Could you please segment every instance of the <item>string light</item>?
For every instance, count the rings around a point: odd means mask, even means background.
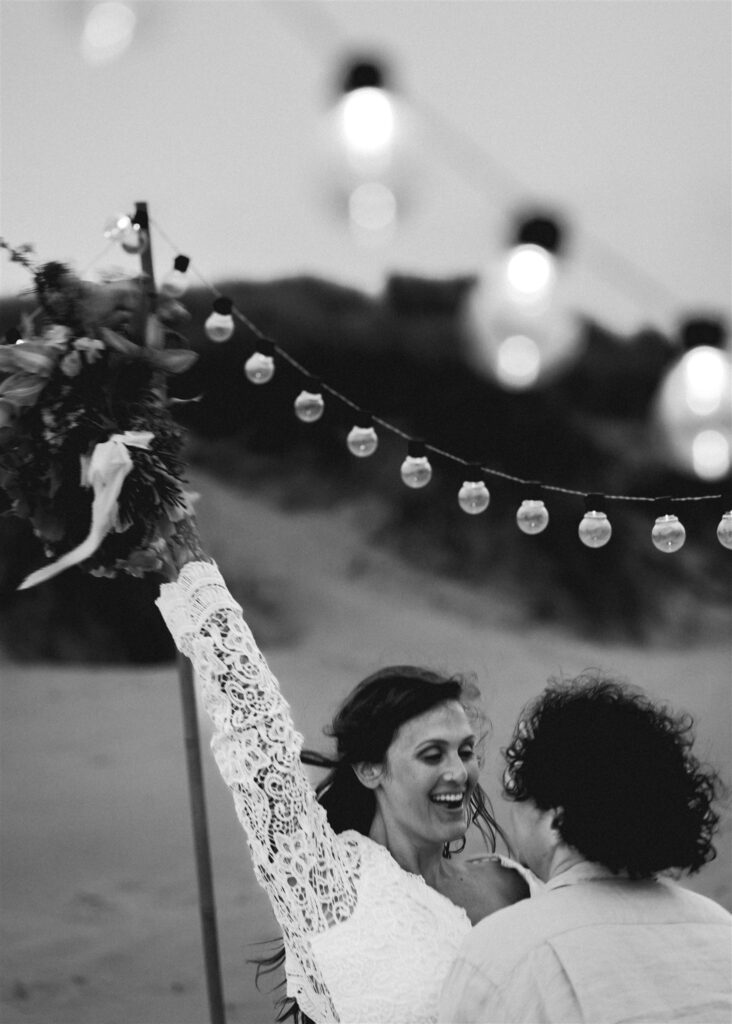
[[[179,298],[187,290],[188,284],[188,279],[186,272],[190,263],[189,257],[182,255],[177,255],[174,260],[173,267],[163,278],[160,285],[160,292],[165,295],[175,298]]]
[[[603,508],[604,500],[602,496],[597,494],[588,494],[585,498],[585,514],[578,528],[578,535],[583,544],[591,548],[600,548],[608,543],[612,534],[612,527]]]
[[[657,498],[638,495],[594,494],[545,482],[528,480],[487,466],[468,463],[457,455],[424,442],[417,442],[424,445],[425,458],[429,452],[465,467],[470,466],[472,479],[464,482],[481,495],[481,484],[490,503],[490,495],[482,477],[489,475],[521,487],[533,495],[539,490],[560,495],[582,497],[585,502],[585,515],[579,526],[580,540],[589,547],[600,547],[607,543],[612,533],[612,528],[604,509],[607,502],[643,504],[654,503]],[[348,448],[359,458],[374,454],[378,445],[378,438],[373,423],[408,442],[413,440],[400,429],[386,420],[364,412],[357,404],[324,381],[320,381],[320,388],[352,409],[356,415],[356,424],[347,437]],[[314,379],[307,369],[278,345],[266,338],[257,326],[227,300],[234,315],[258,338],[258,346],[271,345],[273,351],[309,381]],[[732,549],[732,510],[724,512],[717,529],[717,535],[721,546]],[[722,494],[706,494],[673,498],[674,503],[720,501]],[[203,285],[216,295],[216,290],[193,265],[193,270]],[[156,228],[174,250],[175,245],[156,223]],[[537,499],[532,497],[522,500],[522,508],[525,502],[544,505]],[[547,522],[549,514],[545,507]]]
[[[336,116],[349,162],[358,175],[376,179],[388,170],[395,134],[395,111],[391,96],[385,88],[385,78],[383,70],[379,63],[369,60],[358,60],[347,69],[343,90],[344,94],[337,107]]]
[[[704,480],[722,479],[728,474],[732,465],[732,358],[724,349],[725,341],[722,324],[718,320],[700,318],[687,321],[682,327],[680,340],[685,352],[671,367],[660,385],[654,408],[654,417],[661,429],[668,458],[674,465]]]
[[[213,303],[213,310],[206,320],[204,326],[205,333],[210,340],[216,343],[222,343],[230,339],[234,332],[235,325],[232,315],[232,300],[224,296],[218,296]]]
[[[347,446],[353,455],[360,458],[369,457],[378,449],[378,437],[373,425],[373,417],[369,414],[361,412],[357,418],[356,423],[347,435]]]
[[[484,481],[481,477],[481,467],[474,463],[470,468],[470,475],[463,483],[458,493],[458,502],[462,510],[468,514],[475,515],[485,512],[490,503],[490,493]]]
[[[244,362],[244,374],[251,383],[261,385],[268,383],[273,377],[275,372],[274,351],[274,344],[267,339],[259,339],[257,350]]]
[[[144,252],[148,245],[148,235],[149,227],[145,213],[139,205],[133,217],[126,214],[116,214],[106,222],[103,231],[104,237],[119,244],[123,250],[129,254],[138,255]]]
[[[81,42],[82,54],[87,62],[94,65],[99,65],[116,59],[129,47],[133,39],[137,20],[135,13],[129,5],[115,0],[106,0],[93,6],[86,17]]]
[[[519,528],[522,532],[531,535],[535,535],[545,530],[549,522],[549,514],[543,500],[533,499],[523,499],[519,508],[516,513],[516,521]]]
[[[418,489],[427,485],[432,478],[432,469],[426,453],[426,447],[423,441],[412,439],[408,442],[408,453],[401,465],[400,470],[401,478],[405,485],[414,489]]]
[[[684,544],[686,537],[685,529],[676,515],[666,513],[656,518],[651,534],[653,545],[660,551],[667,553],[673,553],[679,550]]]
[[[129,215],[119,213],[108,219],[103,228],[104,237],[112,241],[119,242],[124,231],[128,230],[132,225],[132,220]]]
[[[578,322],[569,312],[559,293],[558,257],[563,245],[563,231],[557,220],[546,215],[531,215],[519,219],[508,250],[485,272],[469,296],[464,311],[469,358],[478,372],[490,374],[507,390],[524,390],[535,386],[547,377],[560,371],[576,354],[581,338]]]
[[[322,417],[325,406],[319,380],[311,375],[307,375],[305,386],[295,399],[294,404],[295,415],[304,423],[312,423],[317,421]]]
[[[348,62],[342,71],[338,85],[338,99],[325,118],[322,151],[324,159],[323,175],[328,179],[340,213],[346,215],[354,241],[369,247],[385,244],[393,235],[402,206],[416,173],[410,162],[414,125],[404,101],[394,93],[384,62],[371,56],[361,56]]]

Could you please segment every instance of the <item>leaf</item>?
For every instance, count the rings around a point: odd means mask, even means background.
[[[30,373],[20,372],[12,375],[0,383],[0,395],[18,406],[30,406],[34,405],[39,395],[48,383],[46,379]]]
[[[147,317],[145,332],[145,345],[147,349],[159,351],[163,349],[165,344],[164,332],[161,323],[155,315],[151,315]]]
[[[169,350],[158,352],[151,352],[149,356],[151,364],[169,373],[181,373],[188,369],[195,363],[198,358],[198,354],[194,352],[186,350]]]
[[[128,339],[106,327],[101,327],[100,332],[104,340],[109,347],[131,358],[138,359],[142,358],[143,354],[142,349],[136,344]]]
[[[46,376],[53,370],[54,362],[46,353],[43,345],[31,342],[25,342],[16,345],[0,347],[0,370],[9,371],[23,371],[40,374]]]

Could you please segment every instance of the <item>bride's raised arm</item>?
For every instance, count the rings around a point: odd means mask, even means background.
[[[301,1008],[316,1020],[333,1019],[328,992],[311,957],[308,937],[348,918],[355,907],[356,851],[334,834],[299,761],[303,737],[295,731],[288,704],[244,620],[241,607],[230,594],[215,563],[199,560],[185,563],[174,583],[163,584],[157,604],[180,651],[192,660],[205,708],[215,727],[211,746],[220,771],[232,792],[238,817],[246,833],[256,876],[268,894],[285,939],[289,995],[296,997]]]

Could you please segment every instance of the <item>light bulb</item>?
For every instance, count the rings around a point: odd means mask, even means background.
[[[556,277],[555,256],[540,246],[532,244],[522,244],[512,249],[506,264],[506,280],[512,295],[516,301],[534,303],[545,299],[553,288]]]
[[[294,407],[295,414],[302,422],[311,423],[318,421],[323,415],[325,404],[322,395],[319,391],[310,390],[311,386],[302,390],[295,400]]]
[[[215,343],[221,343],[228,340],[234,332],[234,321],[231,314],[232,304],[231,299],[221,296],[216,298],[213,304],[213,310],[205,322],[204,329],[208,338]]]
[[[717,537],[721,545],[726,548],[732,550],[732,510],[724,512],[717,528]]]
[[[693,319],[684,324],[679,339],[686,351],[670,368],[661,383],[655,399],[654,416],[661,430],[668,461],[703,480],[714,481],[726,477],[732,464],[732,360],[721,321],[714,319]]]
[[[490,501],[490,494],[487,487],[483,481],[477,480],[468,480],[463,483],[458,493],[458,502],[463,511],[469,514],[474,515],[480,514],[488,508]]]
[[[119,241],[123,233],[132,226],[132,221],[128,214],[117,214],[106,221],[103,231],[104,237],[112,241]]]
[[[694,470],[701,479],[715,480],[726,476],[732,463],[732,446],[730,442],[731,435],[716,429],[705,429],[697,432],[691,443],[691,457]]]
[[[244,365],[244,371],[245,375],[250,382],[254,384],[260,385],[268,383],[274,375],[275,371],[274,358],[270,355],[260,351],[255,351],[246,361]]]
[[[388,152],[393,141],[395,129],[395,116],[392,100],[388,93],[380,87],[368,86],[352,90],[343,97],[339,109],[340,125],[345,145],[353,154],[356,160],[360,157],[377,157]]]
[[[361,231],[382,234],[394,226],[397,218],[397,201],[391,189],[379,181],[369,181],[358,185],[351,193],[348,199],[348,212],[351,225],[356,233]]]
[[[538,380],[542,367],[542,358],[540,348],[532,338],[521,334],[514,334],[503,339],[498,346],[495,357],[495,376],[504,387],[511,390],[519,390],[530,387]]]
[[[547,527],[549,520],[549,514],[543,501],[534,499],[524,499],[516,514],[516,521],[518,526],[521,531],[527,534],[537,534],[543,531]]]
[[[583,544],[592,548],[598,548],[607,544],[611,537],[612,528],[605,512],[594,510],[587,510],[578,528],[579,537]]]
[[[122,54],[130,45],[133,39],[137,20],[135,13],[128,4],[112,0],[106,0],[93,5],[89,11],[84,26],[81,44],[82,54],[88,63],[97,65],[113,60]]]
[[[686,536],[685,529],[676,515],[666,514],[656,518],[652,531],[652,542],[658,550],[667,553],[672,553],[679,550],[683,546]]]
[[[161,294],[174,298],[180,297],[186,290],[188,286],[188,279],[186,274],[190,261],[187,256],[180,255],[175,257],[173,269],[167,273],[160,283],[160,290]]]
[[[130,226],[124,228],[119,237],[119,239],[122,249],[129,254],[139,254],[145,251],[148,241],[146,232],[136,223],[130,223]]]
[[[360,458],[368,457],[374,453],[378,446],[378,437],[370,421],[370,418],[366,417],[361,420],[352,428],[347,436],[347,445],[352,454]]]
[[[432,468],[427,457],[424,443],[417,441],[408,441],[408,453],[401,466],[400,471],[402,480],[409,488],[418,489],[424,487],[429,483],[432,477]]]

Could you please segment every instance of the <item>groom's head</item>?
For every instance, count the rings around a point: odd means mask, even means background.
[[[692,717],[653,704],[643,693],[613,679],[588,673],[571,680],[551,680],[545,691],[522,711],[509,746],[505,749],[504,796],[513,803],[513,836],[519,858],[545,881],[567,857],[601,863],[615,872],[639,879],[671,868],[694,872],[715,855],[712,838],[718,819],[711,805],[719,787],[716,773],[701,766],[692,753]]]

